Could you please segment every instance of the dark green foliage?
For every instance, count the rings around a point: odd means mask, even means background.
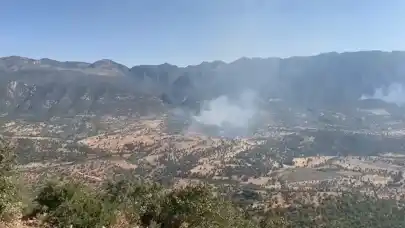
[[[78,228],[91,228],[96,227],[107,226],[113,223],[114,219],[115,211],[115,207],[104,202],[100,199],[100,195],[95,194],[94,192],[83,190],[78,189],[73,195],[70,200],[68,200],[59,205],[54,211],[50,211],[49,216],[47,220],[49,224],[54,225],[58,227],[62,227],[68,225],[68,224]]]
[[[89,227],[100,227],[103,225],[108,225],[114,221],[115,210],[116,208],[113,204],[108,201],[103,200],[103,196],[96,191],[93,191],[89,188],[79,183],[65,182],[57,182],[53,181],[46,184],[39,192],[35,200],[37,206],[32,213],[31,217],[37,214],[46,214],[44,221],[48,224],[59,227],[63,227],[67,225],[71,225],[74,227],[80,227],[84,228]]]
[[[156,219],[158,214],[160,213],[160,205],[164,192],[162,187],[156,184],[148,183],[138,183],[121,180],[117,182],[108,182],[106,186],[104,195],[105,199],[112,203],[117,204],[120,210],[125,216],[127,220],[130,224],[136,224],[140,222],[145,225],[149,225],[151,223],[152,219]]]
[[[50,181],[41,189],[36,199],[35,198],[35,203],[42,206],[42,211],[47,212],[56,210],[59,206],[65,202],[70,200],[78,189],[78,186],[77,186],[73,184],[67,184],[59,183],[55,181]]]
[[[190,227],[253,227],[254,223],[244,219],[242,211],[241,211],[230,202],[214,195],[213,190],[208,187],[209,186],[200,185],[196,186],[188,186],[184,188],[173,191],[166,195],[163,202],[160,218],[161,219],[160,223],[166,225],[165,227],[178,227],[172,223],[186,224]]]
[[[13,147],[11,145],[0,138],[0,176],[9,176],[12,174],[13,168],[16,162],[16,156],[15,156]]]
[[[270,228],[275,227],[279,228],[288,227],[306,228],[319,227],[345,228],[360,227],[405,227],[405,211],[399,207],[395,201],[384,200],[355,194],[347,194],[335,197],[328,197],[321,201],[319,205],[305,204],[298,202],[287,208],[274,208],[264,214],[259,211],[252,211],[246,208],[244,209],[223,198],[216,195],[214,189],[204,185],[191,186],[175,189],[169,191],[156,184],[121,181],[110,182],[96,192],[82,185],[71,183],[58,184],[54,183],[48,184],[39,192],[36,202],[48,213],[45,219],[47,223],[55,226],[92,227],[113,225],[117,218],[118,214],[123,215],[126,222],[129,226],[141,225],[148,228],[152,223],[164,228],[178,228],[183,226],[194,227],[216,227],[220,228],[231,227],[257,227]]]
[[[44,222],[53,226],[61,227],[68,225],[75,227],[98,227],[112,225],[116,220],[118,214],[123,215],[127,225],[141,225],[145,227],[156,224],[163,228],[178,228],[182,225],[189,225],[189,227],[254,227],[253,223],[243,217],[242,211],[228,201],[214,195],[213,191],[209,187],[201,185],[182,188],[169,191],[156,184],[146,183],[133,183],[125,181],[119,181],[114,183],[110,182],[96,192],[82,185],[69,182],[60,183],[52,182],[45,185],[39,192],[35,200],[37,208],[32,215],[45,213]]]
[[[6,142],[0,139],[0,220],[8,220],[13,218],[19,212],[20,208],[20,197],[18,189],[13,171],[15,163],[15,156],[13,148]]]
[[[333,228],[348,228],[367,227],[371,228],[394,227],[405,227],[405,210],[398,207],[394,201],[371,198],[358,195],[347,194],[340,197],[330,197],[322,201],[319,206],[303,204],[297,204],[290,208],[274,209],[267,213],[261,223],[261,227],[292,227],[303,228],[322,227]]]
[[[156,184],[145,182],[131,182],[122,180],[115,182],[109,182],[97,189],[93,189],[81,184],[67,181],[50,181],[42,187],[34,200],[36,206],[32,212],[31,217],[43,218],[43,223],[55,227],[64,227],[72,225],[74,227],[111,227],[117,224],[118,220],[124,220],[126,225],[118,227],[131,227],[136,226],[149,227],[153,224],[158,227],[165,228],[195,227],[222,228],[232,227],[291,228],[330,228],[347,228],[362,227],[379,228],[387,227],[394,228],[405,227],[405,210],[398,206],[398,202],[365,196],[356,193],[339,196],[330,196],[320,201],[318,205],[301,203],[298,201],[286,208],[281,207],[271,209],[265,213],[260,210],[252,210],[243,205],[238,206],[218,195],[217,191],[206,185],[189,186],[170,190]],[[252,193],[242,192],[239,197],[252,197]]]

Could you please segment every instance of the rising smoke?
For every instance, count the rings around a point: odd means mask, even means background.
[[[227,96],[221,96],[211,101],[207,101],[203,104],[203,108],[200,114],[192,117],[192,123],[190,127],[191,132],[197,129],[208,128],[212,129],[211,134],[227,137],[246,136],[251,133],[249,128],[257,111],[256,100],[256,92],[250,91],[245,91],[236,98],[232,99]]]
[[[394,83],[392,84],[386,88],[378,88],[372,96],[363,95],[360,100],[369,99],[379,99],[384,101],[388,103],[392,103],[396,104],[400,106],[405,105],[405,89],[403,85],[398,83]]]

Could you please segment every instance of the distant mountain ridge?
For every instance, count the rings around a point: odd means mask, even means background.
[[[94,95],[93,99],[100,99],[105,100],[115,96],[119,93],[128,95],[138,93],[158,97],[162,94],[169,94],[174,103],[179,103],[186,98],[197,101],[212,99],[222,95],[234,95],[248,89],[255,91],[265,99],[278,98],[288,101],[292,104],[305,106],[344,105],[356,102],[364,95],[372,95],[377,89],[386,87],[393,83],[405,84],[405,51],[386,52],[380,51],[360,51],[358,52],[336,53],[334,52],[305,57],[275,58],[241,58],[235,61],[227,63],[220,61],[206,62],[196,65],[181,67],[165,63],[160,65],[139,65],[130,68],[124,65],[105,59],[90,63],[70,61],[62,62],[45,58],[38,60],[16,56],[12,56],[0,58],[0,91],[2,95],[3,109],[7,110],[17,102],[26,102],[35,96],[38,101],[54,96],[55,100],[60,99],[51,92],[56,88],[60,91],[86,91]],[[18,101],[11,101],[6,92],[11,82],[26,86],[27,90],[31,90],[31,97],[23,97]],[[81,93],[71,92],[76,95]],[[22,93],[21,96],[29,96]],[[30,89],[36,87],[35,91]]]

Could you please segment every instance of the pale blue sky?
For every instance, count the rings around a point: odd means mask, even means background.
[[[399,0],[215,0],[1,0],[0,5],[0,56],[18,55],[36,58],[46,57],[61,60],[74,60],[92,62],[99,59],[107,58],[131,66],[141,64],[158,64],[166,62],[180,65],[197,64],[203,61],[221,60],[231,61],[243,56],[252,57],[286,57],[296,55],[309,55],[332,51],[381,50],[405,50],[405,0]]]

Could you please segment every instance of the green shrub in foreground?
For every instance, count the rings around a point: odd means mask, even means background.
[[[13,219],[15,216],[20,214],[21,210],[21,198],[18,191],[17,182],[13,171],[15,167],[15,156],[13,148],[7,143],[0,139],[0,221],[9,220]]]
[[[83,185],[67,182],[60,183],[56,182],[49,182],[39,192],[35,200],[36,206],[35,214],[45,214],[44,222],[54,227],[63,227],[72,225],[74,227],[98,227],[115,225],[117,214],[124,215],[127,225],[141,225],[145,227],[155,224],[163,228],[178,228],[186,225],[190,227],[218,228],[235,227],[254,227],[253,223],[243,218],[243,213],[231,203],[215,196],[213,192],[209,187],[201,185],[182,188],[169,191],[156,184],[140,183],[141,184],[125,182],[110,183],[104,188],[96,192]]]
[[[53,181],[46,184],[39,192],[35,200],[36,207],[33,212],[32,216],[39,214],[46,214],[43,218],[44,222],[52,226],[61,227],[69,226],[85,228],[106,226],[113,223],[116,207],[108,202],[103,200],[103,196],[84,185],[71,182],[57,182]]]

